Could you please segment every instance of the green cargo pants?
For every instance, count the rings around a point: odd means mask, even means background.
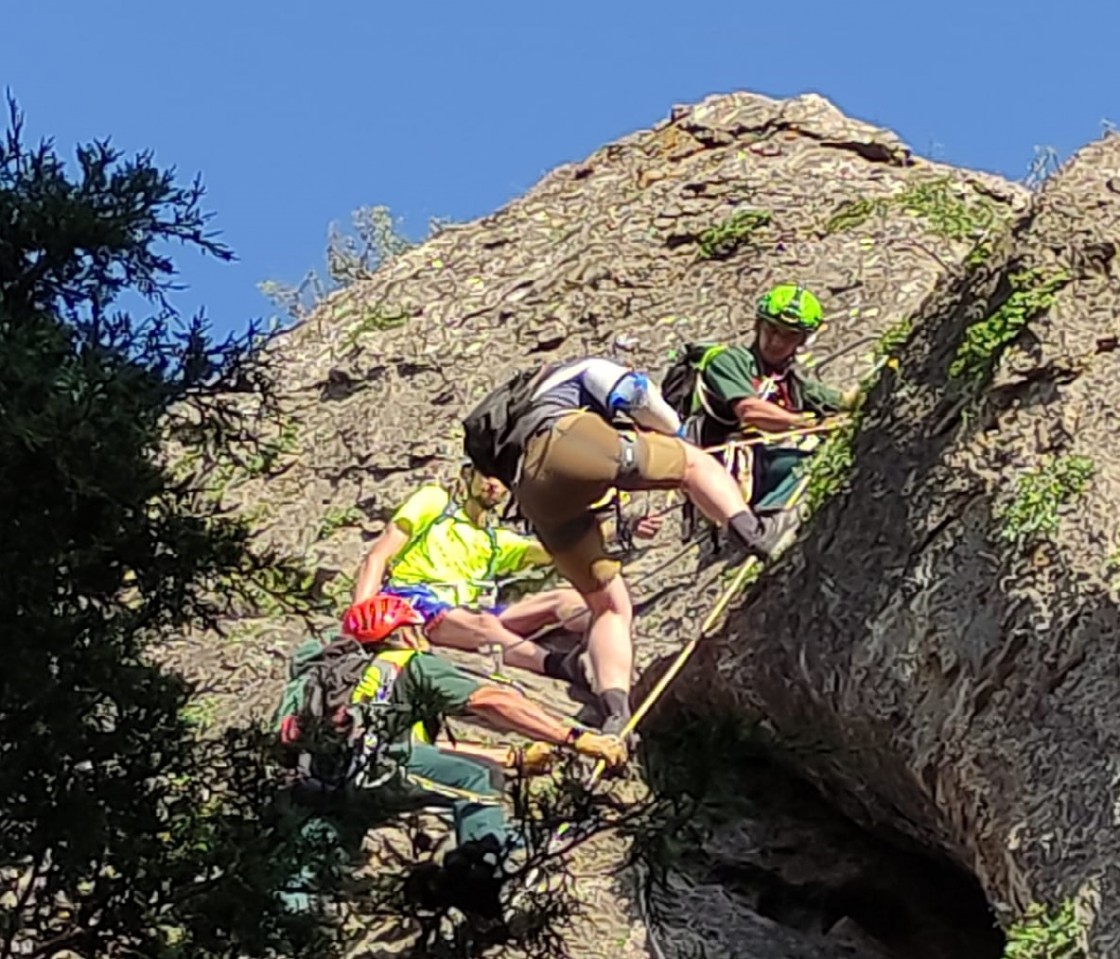
[[[395,793],[404,801],[412,800],[418,805],[433,805],[446,806],[452,811],[457,845],[492,834],[503,847],[507,836],[504,813],[501,807],[501,793],[491,785],[490,768],[477,760],[444,752],[431,745],[417,744],[410,747],[410,753],[404,764],[404,777],[384,787],[391,797]]]
[[[787,447],[760,447],[754,447],[751,466],[753,481],[749,506],[760,511],[776,511],[784,508],[789,498],[808,465],[812,453]]]
[[[436,806],[448,808],[452,814],[457,846],[491,835],[504,848],[508,835],[500,794],[491,783],[489,766],[472,759],[443,752],[434,746],[414,743],[400,758],[403,767],[401,775],[369,792],[369,809],[379,811]],[[319,815],[306,820],[300,828],[301,835],[331,849],[329,859],[337,866],[355,857],[367,828],[376,823],[364,814],[362,790],[356,790],[340,815]],[[287,883],[281,899],[291,911],[306,911],[317,887],[316,876],[326,863],[308,863]]]

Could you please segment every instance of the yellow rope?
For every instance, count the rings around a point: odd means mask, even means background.
[[[620,734],[623,739],[630,735],[663,693],[671,681],[681,670],[701,640],[707,637],[732,599],[742,587],[747,577],[760,562],[752,555],[740,567],[732,581],[723,591],[702,624],[698,633],[681,650],[673,662],[629,719]],[[785,509],[791,509],[795,507],[808,482],[808,474],[796,484]],[[596,765],[588,784],[588,788],[592,787],[601,776],[606,765],[600,760]]]
[[[795,428],[776,433],[765,433],[761,432],[757,435],[730,440],[722,444],[702,448],[704,452],[713,453],[744,447],[768,444],[834,430],[848,424],[848,417],[838,416],[815,425]]]

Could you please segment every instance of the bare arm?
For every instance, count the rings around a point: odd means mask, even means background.
[[[440,751],[480,760],[505,768],[509,765],[510,757],[510,746],[490,746],[480,743],[458,741],[454,743],[439,742],[437,745]]]
[[[619,737],[600,734],[589,730],[578,731],[566,727],[517,692],[504,687],[488,685],[479,687],[467,702],[467,710],[498,728],[520,733],[536,741],[524,751],[514,750],[507,754],[507,769],[514,765],[523,769],[540,768],[542,761],[546,767],[552,750],[545,744],[564,745],[583,755],[600,760],[612,768],[626,762],[627,750],[625,743]]]
[[[569,729],[516,691],[499,686],[485,685],[476,690],[467,703],[470,712],[502,729],[519,733],[531,739],[544,741],[556,744],[564,744],[568,742]]]
[[[777,404],[755,397],[748,397],[736,401],[732,407],[741,427],[748,427],[770,432],[777,432],[805,425],[816,418],[811,414],[790,412]]]
[[[669,435],[678,435],[681,428],[680,418],[664,399],[659,387],[650,382],[646,388],[645,403],[628,412],[636,424],[649,430]]]
[[[401,551],[408,541],[408,534],[396,524],[390,522],[368,552],[360,567],[354,591],[353,599],[355,603],[368,599],[379,591],[383,582],[386,569],[394,557]]]

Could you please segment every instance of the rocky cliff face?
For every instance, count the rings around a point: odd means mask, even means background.
[[[527,363],[586,354],[610,355],[660,373],[682,341],[747,336],[757,293],[772,283],[797,280],[820,294],[831,322],[815,348],[822,355],[842,353],[822,374],[840,384],[863,373],[876,339],[913,332],[867,404],[848,489],[824,504],[795,550],[769,573],[679,680],[663,710],[719,701],[767,720],[829,799],[863,823],[947,853],[976,874],[989,899],[1020,911],[1031,898],[1096,897],[1093,937],[1101,956],[1120,934],[1113,898],[1115,842],[1111,704],[1118,674],[1107,566],[1114,546],[1110,376],[1117,330],[1111,313],[1120,150],[1113,138],[1091,145],[1038,195],[1000,178],[923,161],[888,132],[847,118],[817,95],[782,101],[737,93],[674,109],[669,119],[549,174],[526,196],[476,223],[452,227],[322,304],[312,318],[272,343],[268,358],[286,391],[273,462],[224,473],[223,502],[252,513],[262,543],[299,557],[319,572],[311,590],[343,601],[361,554],[396,505],[421,482],[452,477],[460,447],[459,418],[485,391]],[[206,708],[228,721],[269,710],[283,673],[283,652],[303,634],[303,624],[263,607],[230,621],[227,637],[187,636],[170,654],[182,669],[206,682]],[[718,571],[698,572],[695,552],[661,568],[680,545],[671,528],[629,569],[639,603],[637,642],[642,668],[674,649],[694,630],[720,586]],[[723,894],[718,932],[726,955],[878,955],[883,947],[836,925],[796,933]],[[627,888],[606,877],[585,884],[595,912],[573,955],[645,955],[645,934]],[[1041,544],[1029,538],[1047,494],[1016,493],[1015,481],[1054,456],[1067,486],[1079,487],[1092,459],[1092,480],[1075,506],[1056,507],[1057,529]],[[531,684],[555,705],[571,705],[544,681]]]
[[[890,824],[929,846],[945,848],[977,874],[997,908],[1016,915],[1030,902],[1074,898],[1082,904],[1094,955],[1114,955],[1118,947],[1116,750],[1120,729],[1113,707],[1120,670],[1115,596],[1118,469],[1115,448],[1117,344],[1115,251],[1120,234],[1120,139],[1112,137],[1088,146],[1048,183],[982,266],[948,273],[915,313],[916,327],[899,370],[878,388],[853,451],[856,464],[849,489],[820,512],[798,549],[734,617],[732,626],[701,672],[720,678],[731,700],[762,711],[787,741],[808,746],[806,763],[830,792],[867,821]],[[1002,354],[994,344],[1033,316],[1033,320]]]

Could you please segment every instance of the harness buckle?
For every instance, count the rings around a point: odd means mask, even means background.
[[[638,467],[636,438],[630,433],[619,433],[620,442],[619,465],[618,478],[623,479],[637,474]]]

